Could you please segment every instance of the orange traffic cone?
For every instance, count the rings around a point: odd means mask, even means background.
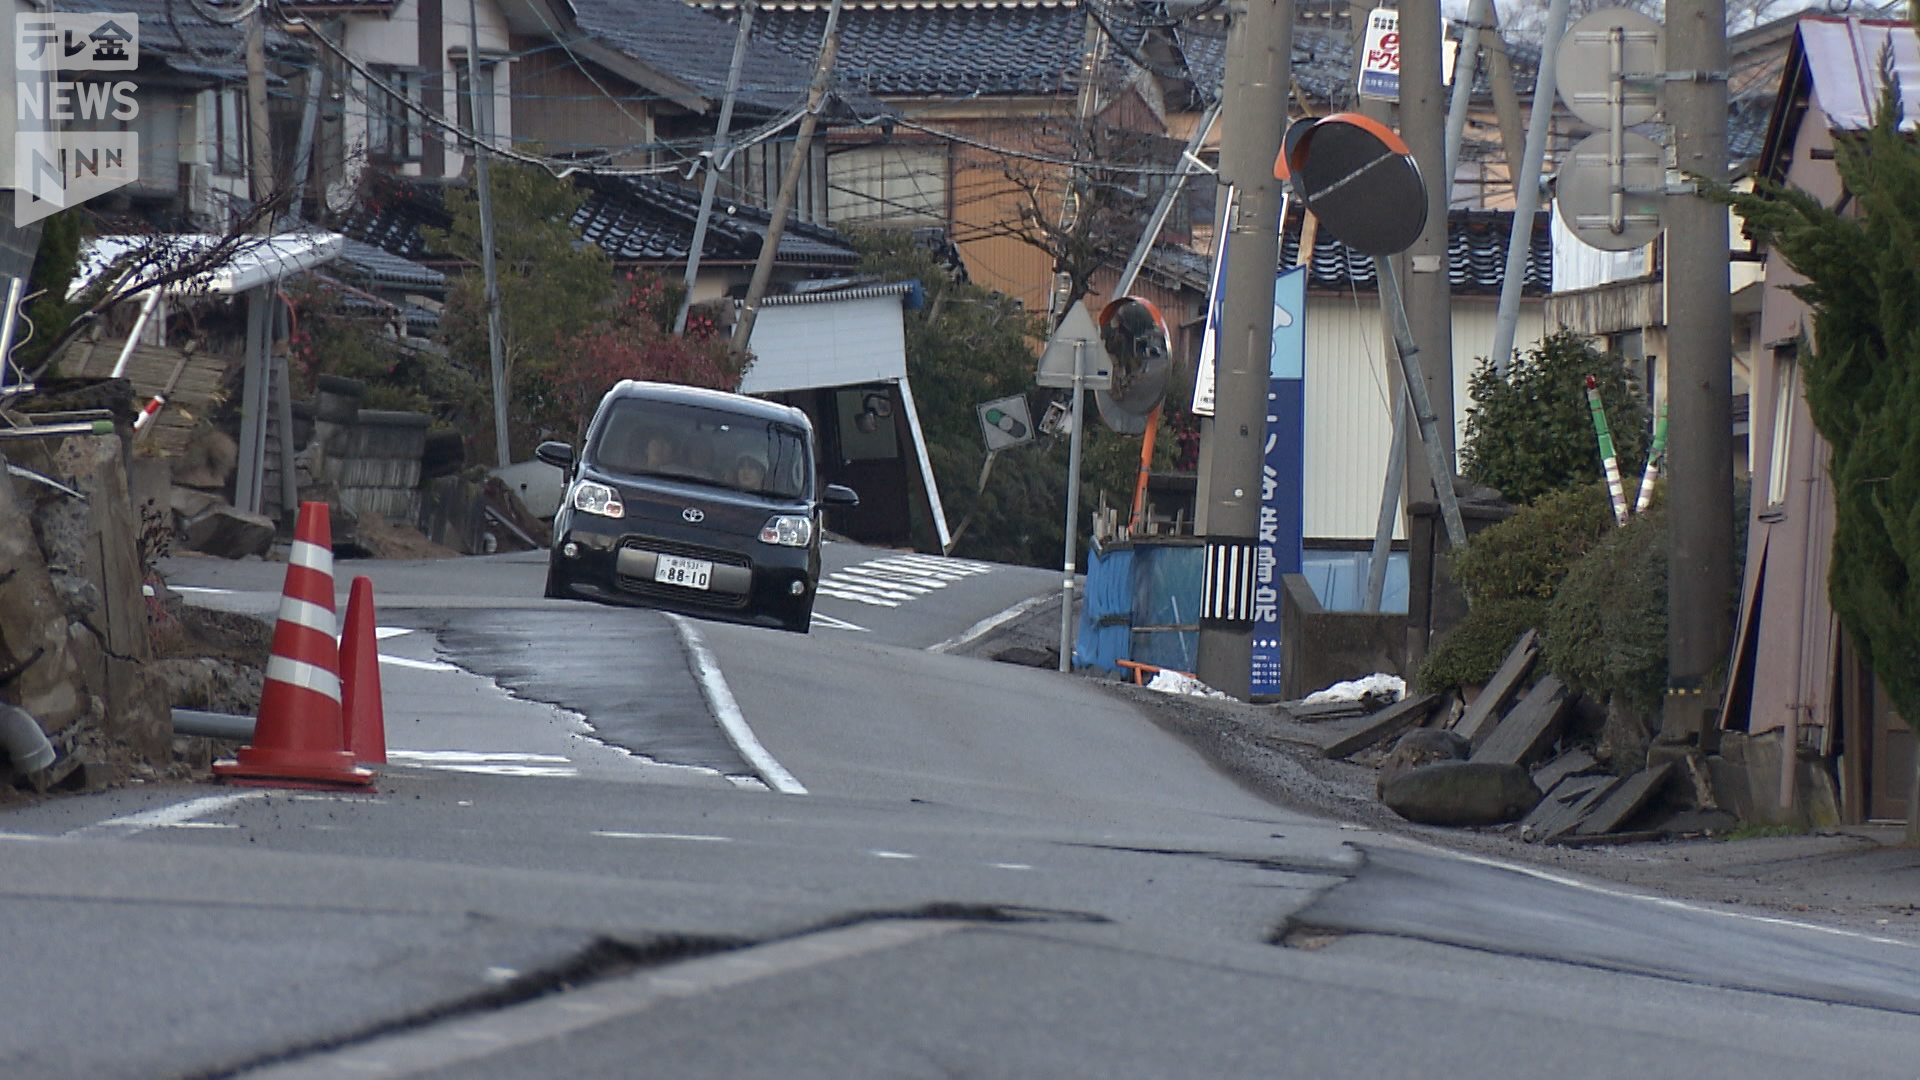
[[[215,763],[214,772],[227,780],[259,786],[367,786],[374,780],[371,771],[359,769],[345,745],[333,598],[332,558],[328,506],[322,501],[301,504],[252,743],[238,751],[237,761]]]
[[[361,575],[352,581],[341,647],[341,664],[346,745],[358,763],[386,763],[386,743],[372,585],[369,578]]]

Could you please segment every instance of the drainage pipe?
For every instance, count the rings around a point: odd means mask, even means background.
[[[227,714],[179,708],[172,708],[171,715],[175,734],[245,742],[252,740],[255,727],[255,717]]]
[[[9,705],[0,705],[0,749],[5,752],[16,774],[24,776],[38,772],[52,765],[57,755],[36,720],[22,709]]]

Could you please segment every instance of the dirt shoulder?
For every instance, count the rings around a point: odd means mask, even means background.
[[[1321,756],[1309,733],[1273,709],[1230,701],[1168,695],[1116,681],[1104,681],[1112,694],[1133,704],[1236,781],[1276,805],[1411,841],[1586,878],[1744,914],[1789,918],[1920,942],[1920,848],[1902,847],[1903,829],[1897,826],[1852,827],[1781,836],[1733,834],[1733,838],[1703,836],[1580,847],[1533,844],[1497,830],[1448,829],[1412,824],[1387,809],[1375,796],[1375,768]],[[1013,648],[1040,649],[1057,646],[1058,606],[1046,605],[953,652],[987,661]]]

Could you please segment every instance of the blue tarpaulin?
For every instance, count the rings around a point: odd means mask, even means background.
[[[1131,658],[1129,632],[1134,589],[1133,582],[1134,551],[1129,547],[1089,550],[1084,600],[1073,655],[1075,667],[1098,667],[1117,674],[1121,669],[1117,661]]]

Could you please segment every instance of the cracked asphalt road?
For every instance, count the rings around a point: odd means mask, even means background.
[[[391,758],[376,795],[134,787],[0,814],[0,1011],[0,1074],[11,1076],[1097,1076],[1564,1075],[1910,1076],[1920,1046],[1915,949],[1811,928],[1731,919],[1453,857],[1277,804],[1216,768],[1136,703],[1086,681],[913,647],[959,635],[1020,590],[961,584],[910,604],[915,634],[822,629],[806,637],[704,623],[698,628],[762,748],[806,785],[805,796],[743,786],[709,730],[715,703],[688,690],[690,658],[649,614],[543,601],[525,559],[374,568],[392,577],[384,653]],[[231,607],[262,603],[243,571],[202,585]],[[557,644],[513,662],[516,639]]]

